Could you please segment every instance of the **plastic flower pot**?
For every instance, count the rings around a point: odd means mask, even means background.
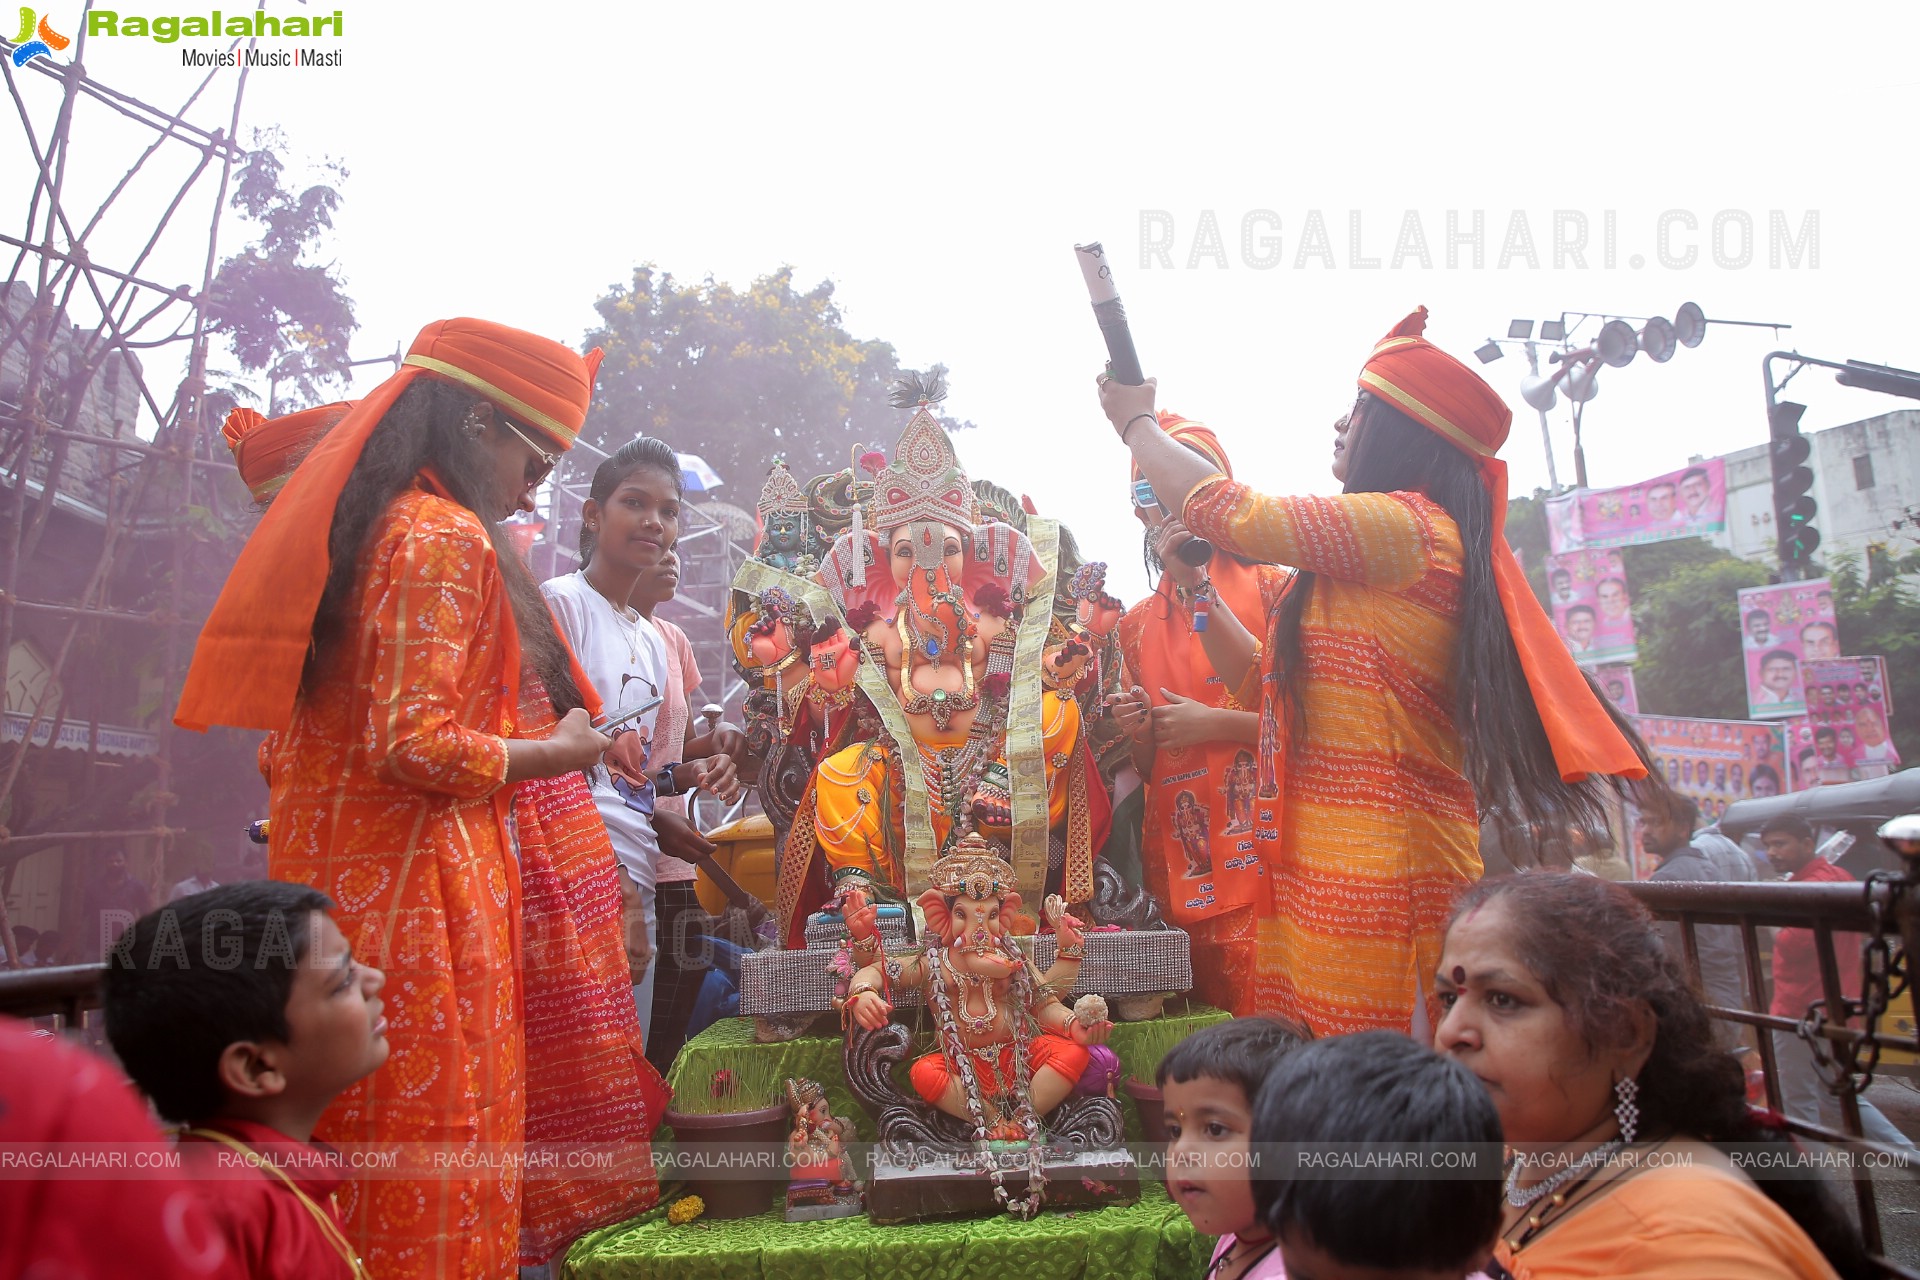
[[[768,1211],[775,1196],[786,1187],[787,1173],[781,1156],[791,1123],[787,1106],[777,1105],[757,1110],[706,1115],[685,1114],[669,1109],[663,1117],[690,1167],[688,1177],[691,1192],[700,1196],[705,1203],[704,1219],[727,1219],[754,1216]]]

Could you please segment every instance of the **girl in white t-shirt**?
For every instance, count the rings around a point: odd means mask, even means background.
[[[657,809],[658,801],[706,786],[724,797],[738,792],[732,759],[687,752],[685,669],[658,626],[648,616],[659,584],[642,584],[669,564],[678,579],[672,549],[678,539],[682,483],[677,457],[665,442],[642,436],[623,447],[598,467],[583,511],[582,570],[549,580],[541,587],[587,676],[601,696],[608,719],[660,700],[616,737],[605,762],[591,773],[593,794],[635,902],[627,931],[636,977],[635,995],[651,1060],[655,1038],[650,1026],[657,959],[657,882],[664,866],[672,877],[674,861],[706,857],[713,848],[672,805]],[[672,1057],[655,1063],[664,1073]]]

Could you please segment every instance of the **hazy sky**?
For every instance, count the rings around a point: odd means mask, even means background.
[[[1591,482],[1616,484],[1765,439],[1759,358],[1775,346],[1914,367],[1920,360],[1907,129],[1919,83],[1920,12],[1910,2],[1817,12],[1789,4],[1542,9],[1539,5],[1367,5],[1309,13],[1242,6],[574,5],[345,0],[344,66],[254,71],[247,84],[242,126],[281,125],[297,153],[338,158],[352,170],[331,254],[345,270],[363,329],[355,354],[377,356],[444,314],[478,314],[578,343],[598,295],[646,260],[689,280],[709,274],[740,284],[789,262],[803,285],[831,277],[851,331],[892,341],[906,364],[951,366],[953,412],[982,426],[958,442],[966,463],[1068,520],[1132,592],[1141,584],[1122,453],[1094,407],[1091,382],[1104,357],[1070,247],[1096,237],[1111,249],[1144,364],[1162,385],[1162,403],[1216,426],[1244,476],[1273,491],[1328,491],[1328,424],[1352,400],[1354,374],[1373,341],[1418,303],[1432,309],[1431,337],[1462,357],[1513,319],[1572,310],[1669,315],[1688,299],[1714,317],[1787,322],[1790,333],[1715,327],[1702,348],[1604,373],[1585,420]],[[177,104],[198,80],[175,43],[92,40],[84,58],[95,76],[155,103]],[[93,113],[68,179],[75,195],[104,190],[125,169],[136,134]],[[1517,412],[1509,456],[1518,493],[1546,480],[1537,418],[1517,395],[1525,361],[1513,355],[1486,370]],[[1794,385],[1814,429],[1902,407],[1810,372]],[[211,187],[187,207],[153,272],[196,284]],[[1746,214],[1759,239],[1750,265],[1715,265],[1712,220],[1723,209]],[[106,261],[144,230],[167,193],[154,181],[92,247]],[[1243,261],[1242,218],[1259,209],[1278,215],[1279,266],[1261,270]],[[1768,265],[1773,210],[1796,235],[1817,218],[1817,265]],[[1556,209],[1586,217],[1586,269],[1552,261]],[[1165,210],[1172,230],[1171,268],[1141,265],[1142,210]],[[18,235],[26,158],[10,127],[0,192]],[[1658,262],[1655,227],[1663,210],[1688,211],[1669,248],[1698,251],[1690,267]],[[1538,263],[1499,263],[1515,210],[1523,213]],[[1412,209],[1434,265],[1390,263]],[[1467,227],[1482,215],[1481,265],[1464,245],[1448,267],[1447,215]],[[44,131],[54,103],[51,80],[14,72]],[[234,72],[224,72],[193,117],[224,125]],[[1188,264],[1209,209],[1227,257]],[[1552,417],[1563,483],[1571,480],[1570,423],[1564,401]],[[1328,248],[1296,267],[1315,210]],[[730,476],[726,497],[750,506],[758,476]],[[78,5],[62,0],[49,10],[57,29],[78,26]],[[272,13],[329,13],[332,7],[269,0]],[[1609,270],[1601,241],[1610,209],[1617,237]],[[126,2],[122,13],[209,9]],[[1740,250],[1737,215],[1725,229],[1728,252]]]

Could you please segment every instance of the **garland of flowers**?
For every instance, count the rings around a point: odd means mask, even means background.
[[[1028,1195],[1015,1200],[1005,1187],[1003,1172],[988,1150],[986,1119],[972,1053],[962,1041],[943,972],[945,948],[930,943],[925,954],[929,991],[942,1050],[959,1071],[968,1108],[977,1158],[993,1183],[995,1200],[1020,1219],[1030,1219],[1044,1204],[1046,1179],[1039,1119],[1032,1108],[1027,1043],[1031,1028],[1030,1008],[1033,993],[1024,958],[1015,944],[1003,936],[998,945],[1019,964],[1011,978],[1014,998],[1009,1013],[1014,1060],[1013,1085],[1014,1118],[1025,1130],[1028,1147]]]

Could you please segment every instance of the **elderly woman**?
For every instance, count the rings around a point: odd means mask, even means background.
[[[1713,1041],[1707,1016],[1646,911],[1620,886],[1587,874],[1542,872],[1484,882],[1463,896],[1446,936],[1435,985],[1436,1047],[1475,1073],[1493,1098],[1512,1155],[1497,1262],[1519,1280],[1612,1276],[1667,1277],[1817,1278],[1860,1273],[1860,1242],[1817,1180],[1771,1179],[1757,1185],[1731,1163],[1725,1145],[1791,1141],[1780,1131],[1763,1129],[1747,1106],[1742,1071]]]
[[[576,1111],[529,1135],[530,1095],[598,1088],[616,1068],[624,1081],[607,1089],[636,1110],[647,1073],[619,971],[575,985],[559,1001],[604,1055],[594,1062],[528,1051],[528,1028],[549,1013],[557,991],[543,979],[579,969],[578,896],[597,877],[603,922],[618,930],[611,850],[575,775],[598,761],[608,742],[589,723],[597,700],[584,685],[531,576],[505,540],[498,522],[530,499],[584,422],[597,361],[541,337],[482,321],[456,318],[427,326],[395,375],[346,412],[283,482],[238,561],[200,638],[175,720],[186,728],[221,724],[270,730],[271,875],[323,889],[358,956],[387,971],[391,1055],[385,1067],[338,1098],[317,1132],[332,1143],[413,1143],[481,1156],[601,1123]],[[350,1241],[371,1272],[385,1277],[511,1274],[525,1230],[539,1258],[621,1203],[552,1205],[482,1158],[450,1177],[350,1181],[341,1199]],[[537,895],[557,910],[523,922],[521,904]],[[645,1140],[649,1117],[632,1114],[622,1135]],[[587,1005],[578,997],[613,987],[622,999]],[[598,1021],[628,1008],[624,1026]],[[603,968],[624,966],[602,945]]]
[[[1102,382],[1101,405],[1156,493],[1192,532],[1226,552],[1299,570],[1266,624],[1265,648],[1219,674],[1244,706],[1260,708],[1260,764],[1279,781],[1258,790],[1252,840],[1274,897],[1259,926],[1255,1005],[1304,1022],[1319,1033],[1430,1028],[1420,1000],[1453,896],[1479,876],[1477,805],[1510,804],[1519,822],[1599,821],[1607,784],[1647,772],[1637,739],[1578,669],[1538,603],[1505,540],[1506,469],[1496,455],[1510,428],[1511,410],[1477,374],[1426,340],[1424,307],[1378,342],[1358,375],[1359,399],[1335,429],[1332,471],[1346,491],[1333,497],[1269,496],[1235,480],[1169,435],[1154,414],[1155,387]]]

